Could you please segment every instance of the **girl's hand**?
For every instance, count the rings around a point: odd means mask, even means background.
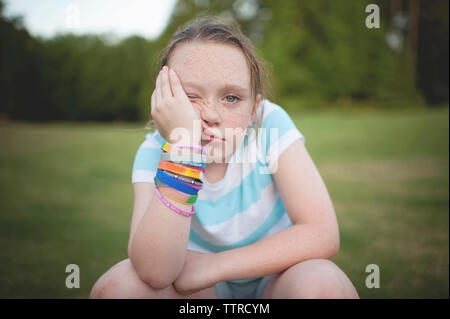
[[[174,70],[164,65],[157,78],[156,86],[151,98],[151,115],[155,122],[158,130],[162,136],[171,143],[187,143],[200,144],[201,136],[201,124],[198,112],[191,103],[183,89],[180,81]],[[183,136],[179,136],[179,134],[175,134],[171,137],[172,130],[178,128],[183,128],[187,130]],[[198,120],[198,125],[194,126],[194,120]]]
[[[200,290],[212,287],[216,284],[217,280],[215,279],[213,262],[214,254],[202,253],[188,250],[185,259],[184,265],[180,274],[173,284],[177,292],[181,294],[192,294]]]

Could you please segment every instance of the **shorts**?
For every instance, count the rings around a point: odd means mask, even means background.
[[[215,290],[219,299],[261,299],[265,288],[268,282],[272,276],[265,276],[257,279],[246,282],[238,282],[224,281],[216,283]]]

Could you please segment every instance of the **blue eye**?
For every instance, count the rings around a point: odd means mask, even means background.
[[[239,101],[240,99],[240,98],[234,95],[230,95],[226,96],[226,101],[230,103],[232,103],[236,101]]]

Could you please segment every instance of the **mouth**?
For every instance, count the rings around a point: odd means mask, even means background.
[[[211,135],[205,132],[203,132],[201,140],[203,141],[215,143],[221,143],[225,141],[225,139],[224,138],[220,138],[214,135]]]

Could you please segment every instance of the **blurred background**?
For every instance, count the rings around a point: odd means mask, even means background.
[[[201,14],[217,15],[224,19],[235,19],[255,45],[271,74],[271,100],[287,110],[306,139],[306,145],[328,188],[336,210],[341,232],[341,251],[332,259],[348,274],[362,298],[448,298],[448,241],[448,198],[449,2],[445,0],[359,0],[327,1],[212,0],[128,1],[43,0],[39,1],[0,1],[0,298],[86,298],[96,279],[112,265],[125,258],[133,202],[131,171],[135,153],[148,132],[143,128],[149,119],[151,94],[158,69],[157,56],[180,26]],[[65,266],[72,263],[80,265],[81,288],[67,289]],[[380,267],[380,288],[367,289],[365,268],[371,263]],[[366,7],[375,3],[380,9],[379,28],[366,28]]]

